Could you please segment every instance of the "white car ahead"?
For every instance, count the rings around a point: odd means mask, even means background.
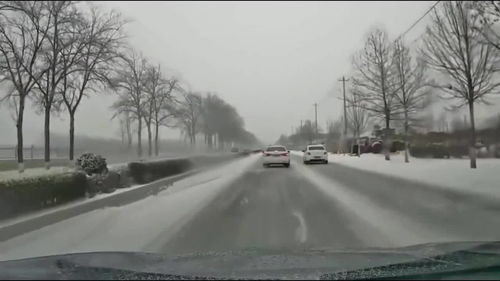
[[[275,145],[274,146],[270,146],[266,148],[263,152],[263,165],[264,167],[268,167],[269,165],[276,164],[284,165],[285,167],[289,167],[290,165],[290,154],[288,150],[287,150],[285,146]]]
[[[304,164],[308,164],[314,162],[321,162],[327,164],[328,162],[328,153],[326,149],[323,145],[308,145],[306,149],[304,150],[303,159]]]

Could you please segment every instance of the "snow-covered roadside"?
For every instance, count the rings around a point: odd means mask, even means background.
[[[95,251],[153,251],[157,249],[193,216],[202,209],[259,159],[258,155],[253,155],[220,166],[181,180],[175,183],[168,189],[156,195],[124,206],[101,209],[80,215],[0,243],[0,260],[5,260],[45,255]]]
[[[329,154],[329,161],[355,168],[387,175],[408,179],[455,190],[476,193],[485,196],[493,196],[500,199],[500,159],[478,159],[478,169],[469,169],[469,159],[432,159],[410,158],[410,163],[404,163],[404,155],[400,153],[398,154],[391,154],[391,161],[386,161],[383,155],[379,154],[364,154],[360,157],[345,155]],[[302,152],[297,151],[293,153],[302,156]]]

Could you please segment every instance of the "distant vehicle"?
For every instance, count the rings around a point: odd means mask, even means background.
[[[323,145],[308,145],[305,150],[303,150],[304,154],[303,155],[303,160],[304,164],[308,164],[314,162],[321,162],[327,164],[328,162],[328,153],[326,149]]]
[[[263,166],[266,167],[275,164],[285,165],[283,166],[288,167],[290,166],[290,151],[287,150],[285,146],[278,145],[274,145],[272,146],[268,146],[263,153]]]
[[[232,153],[238,153],[239,151],[240,150],[236,147],[232,147],[231,150]]]

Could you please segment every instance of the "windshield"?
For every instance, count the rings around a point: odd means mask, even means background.
[[[297,271],[312,264],[326,271],[332,260],[321,261],[319,251],[353,253],[402,251],[405,247],[467,241],[494,242],[500,239],[500,1],[426,1],[326,2],[122,1],[0,1],[0,261],[75,253],[149,253],[171,258],[200,254],[199,263],[179,259],[179,267],[219,269],[208,261],[232,253],[230,260],[251,251],[248,271],[259,271],[252,265],[269,266],[259,272],[280,268],[280,263],[295,263]],[[295,252],[316,257],[313,262],[282,259],[269,263],[263,255],[286,257]],[[365,259],[378,266],[399,261],[376,256]],[[368,267],[372,264],[346,259],[342,265]],[[109,262],[124,263],[115,254]]]
[[[283,147],[278,146],[276,147],[269,147],[265,150],[268,151],[285,151],[287,150]]]
[[[322,146],[310,146],[309,145],[308,150],[324,150],[326,149]]]

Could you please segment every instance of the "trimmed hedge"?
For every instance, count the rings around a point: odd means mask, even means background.
[[[392,142],[390,152],[404,151],[403,150],[405,149],[405,145],[403,141],[402,141],[397,140]]]
[[[82,173],[66,173],[62,174],[45,176],[0,182],[0,219],[6,218],[18,214],[41,209],[46,207],[65,203],[85,196],[86,188],[86,176]]]
[[[450,145],[448,148],[448,149],[450,156],[457,158],[461,158],[465,156],[469,156],[469,149],[468,145]]]
[[[444,145],[440,144],[428,144],[430,145],[422,146],[411,146],[410,149],[410,153],[413,157],[422,158],[449,158],[450,156],[449,148]]]
[[[197,156],[190,158],[168,159],[145,162],[134,162],[105,174],[95,174],[88,176],[84,171],[27,178],[0,182],[0,219],[6,219],[21,214],[69,202],[86,196],[86,192],[91,197],[100,192],[109,193],[116,189],[130,186],[132,182],[142,184],[166,177],[183,173],[195,167],[221,163],[230,159],[245,156],[245,153],[235,153],[230,155],[204,156]]]
[[[150,182],[161,178],[170,176],[182,173],[192,168],[193,164],[190,159],[164,159],[166,160],[161,160],[146,162],[130,162],[128,165],[129,172],[129,176],[137,183],[142,184]]]

